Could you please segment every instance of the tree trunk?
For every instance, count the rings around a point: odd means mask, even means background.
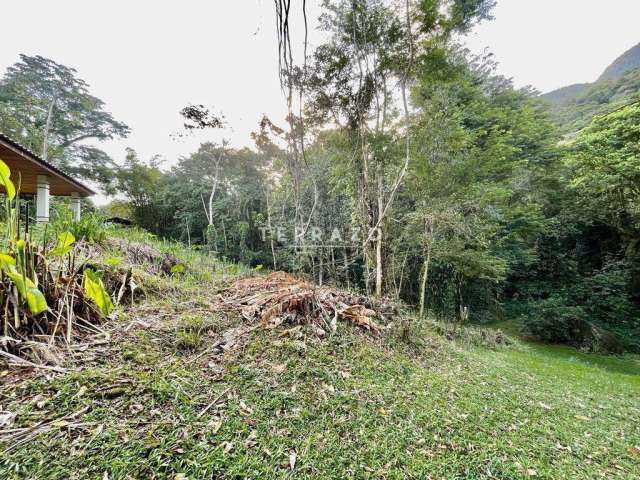
[[[348,256],[346,246],[343,250],[343,257],[345,272],[346,284],[348,290],[350,287],[350,278],[349,271]]]
[[[225,256],[228,252],[228,248],[227,241],[226,230],[225,225],[223,217],[221,221],[223,233],[223,237],[225,252]]]
[[[376,297],[381,297],[382,295],[383,269],[382,265],[383,261],[382,258],[383,236],[382,229],[383,228],[379,227],[376,242],[376,274],[375,293]]]
[[[379,160],[376,171],[377,181],[377,197],[378,221],[376,244],[376,274],[375,293],[376,297],[381,297],[383,288],[383,261],[382,257],[383,239],[382,217],[384,209],[384,200],[383,195],[384,191],[383,186],[383,169],[380,161]]]
[[[335,259],[335,255],[333,246],[331,246],[330,249],[331,267],[331,271],[330,278],[331,278],[335,281],[337,281],[337,272]]]
[[[404,256],[400,273],[400,278],[398,284],[397,292],[396,295],[398,300],[400,299],[402,290],[402,287],[404,279],[404,272],[406,264],[409,251],[407,249]]]
[[[273,261],[273,269],[277,271],[277,265],[275,252],[273,235],[271,219],[270,208],[269,197],[269,193],[265,188],[265,193],[267,212],[267,226],[269,230],[270,241],[270,245]]]
[[[48,157],[48,151],[49,143],[48,141],[55,105],[57,102],[57,93],[53,98],[49,106],[45,127],[43,135],[43,141],[42,154],[41,156],[43,160],[47,161]]]
[[[430,261],[431,253],[431,248],[430,243],[427,249],[427,254],[424,260],[423,267],[423,273],[420,290],[420,303],[419,316],[422,318],[424,315],[424,311],[426,300],[426,290],[428,278],[428,273]]]

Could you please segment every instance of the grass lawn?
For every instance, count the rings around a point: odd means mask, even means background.
[[[282,326],[273,330],[254,329],[232,350],[220,355],[210,346],[241,322],[237,317],[210,310],[210,296],[218,287],[214,281],[202,289],[202,282],[169,277],[157,283],[162,295],[153,295],[112,322],[112,344],[77,361],[80,371],[4,383],[0,392],[1,409],[18,414],[10,428],[32,428],[17,446],[15,439],[0,445],[0,478],[167,478],[171,479],[250,478],[458,478],[462,479],[561,478],[640,478],[640,364],[637,356],[601,357],[565,348],[526,344],[491,349],[446,339],[428,329],[404,342],[392,331],[376,338],[343,324],[330,338],[320,339],[307,327]]]

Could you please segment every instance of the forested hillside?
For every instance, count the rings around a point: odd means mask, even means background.
[[[575,84],[543,94],[541,98],[550,103],[551,117],[564,133],[571,134],[585,127],[595,115],[606,113],[618,107],[640,99],[640,43],[619,57],[610,65],[606,69],[594,83]]]
[[[628,72],[640,68],[640,43],[625,52],[617,58],[616,58],[612,64],[608,66],[600,76],[597,81],[617,80],[618,79]]]

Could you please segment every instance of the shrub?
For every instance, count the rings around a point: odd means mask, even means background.
[[[532,335],[541,340],[556,343],[576,344],[577,339],[577,334],[576,330],[578,322],[586,317],[586,313],[582,307],[568,305],[568,300],[560,296],[552,296],[550,298],[529,304],[529,311],[527,315],[523,316],[523,321],[527,332]]]
[[[589,351],[604,353],[622,353],[625,349],[620,340],[610,332],[592,321],[586,308],[581,306],[571,305],[567,298],[557,295],[533,304],[529,315],[524,317],[524,324],[527,331],[538,339],[554,343],[562,343],[574,346]]]
[[[60,205],[54,210],[53,219],[50,226],[56,234],[69,231],[79,240],[83,240],[92,243],[101,243],[105,240],[107,233],[104,219],[100,214],[93,212],[87,212],[82,215],[79,221],[74,221],[72,209],[65,205]]]

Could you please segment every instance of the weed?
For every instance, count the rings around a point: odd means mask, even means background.
[[[83,261],[76,253],[76,237],[70,230],[56,231],[62,224],[53,227],[55,234],[55,246],[50,245],[45,226],[42,239],[35,238],[26,226],[22,233],[19,221],[20,198],[10,178],[11,173],[8,166],[0,159],[0,181],[5,190],[4,216],[6,220],[3,247],[0,253],[0,301],[3,305],[2,334],[4,340],[0,346],[0,354],[19,364],[31,363],[14,355],[41,357],[57,362],[57,356],[51,353],[51,347],[57,336],[64,336],[67,344],[71,344],[75,334],[82,328],[91,330],[94,334],[102,332],[95,326],[104,316],[108,316],[113,306],[99,275],[89,268],[84,268]],[[32,341],[36,338],[40,339],[40,343]],[[48,342],[41,342],[42,338],[46,338]],[[81,224],[75,221],[74,226]]]
[[[104,218],[100,214],[93,212],[85,212],[78,221],[74,219],[72,210],[66,205],[62,204],[53,210],[52,220],[50,227],[55,234],[69,231],[79,240],[83,240],[90,243],[102,243],[107,236],[107,231]]]
[[[456,324],[437,322],[433,321],[428,323],[432,330],[450,340],[455,340],[467,345],[476,346],[492,349],[498,349],[512,346],[516,344],[515,340],[501,330],[496,328],[486,328],[471,326],[463,326]]]
[[[203,337],[201,333],[197,331],[185,330],[177,330],[175,338],[175,343],[176,349],[183,351],[194,351],[200,348],[203,343]]]
[[[180,318],[176,326],[175,337],[175,345],[176,349],[189,352],[198,350],[202,345],[207,334],[216,330],[219,324],[215,317],[211,316],[205,317],[198,315],[189,314]]]

